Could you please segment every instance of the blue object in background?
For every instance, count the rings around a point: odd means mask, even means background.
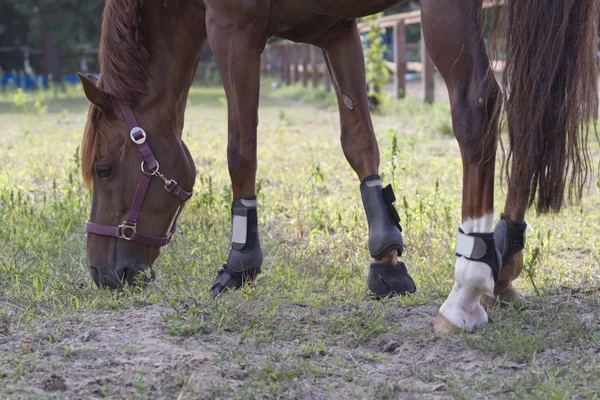
[[[8,87],[12,87],[21,88],[25,90],[34,90],[48,87],[48,78],[46,74],[42,74],[28,75],[22,72],[17,73],[13,72],[5,72],[0,77],[0,87],[3,91]],[[68,74],[63,77],[63,82],[70,84],[78,84],[81,83],[77,74]],[[91,74],[98,78],[99,78],[99,74]]]
[[[11,86],[24,89],[25,90],[31,90],[40,88],[47,87],[47,76],[44,74],[28,75],[24,73],[6,72],[1,76],[0,85],[3,90],[8,86]]]
[[[67,74],[69,75],[65,75],[64,78],[63,78],[66,83],[75,84],[81,83],[79,77],[75,74]]]

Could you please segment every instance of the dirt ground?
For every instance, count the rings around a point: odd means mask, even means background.
[[[433,305],[404,306],[389,303],[387,318],[396,329],[359,343],[341,339],[326,347],[298,352],[299,347],[310,337],[292,337],[288,340],[277,333],[268,341],[260,344],[236,331],[215,332],[184,337],[174,336],[168,316],[178,313],[168,306],[153,305],[132,309],[78,314],[71,317],[48,321],[32,330],[11,331],[5,326],[0,329],[0,353],[14,354],[21,366],[0,365],[0,376],[9,394],[13,386],[15,398],[280,398],[420,398],[427,399],[512,397],[514,386],[524,373],[534,373],[541,366],[550,366],[554,369],[569,366],[574,359],[581,360],[590,369],[598,367],[600,344],[576,349],[546,349],[525,362],[513,362],[506,354],[476,349],[466,343],[465,335],[442,337],[433,334],[432,322],[438,308]],[[546,298],[545,302],[556,306],[554,312],[575,303],[577,320],[599,332],[598,310],[589,296],[570,293]],[[325,316],[341,310],[317,310],[302,304],[292,304],[280,310],[282,317],[278,324],[278,332],[292,322],[298,330],[304,324],[325,323]],[[505,383],[494,389],[485,381],[491,379]],[[505,321],[499,320],[486,329],[497,330]],[[313,336],[321,333],[323,327],[315,324]],[[380,304],[365,303],[361,307],[378,307]]]

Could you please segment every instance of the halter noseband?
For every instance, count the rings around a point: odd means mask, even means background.
[[[85,232],[106,236],[114,237],[147,245],[161,247],[167,245],[176,231],[177,221],[182,212],[186,202],[192,196],[193,191],[188,192],[181,188],[175,180],[167,179],[159,170],[159,164],[146,141],[147,136],[145,131],[140,127],[130,106],[120,103],[118,104],[130,128],[130,138],[136,145],[142,159],[141,168],[142,172],[130,210],[126,219],[123,223],[117,226],[100,225],[86,220]],[[165,183],[165,189],[182,202],[175,215],[171,228],[165,237],[155,237],[137,232],[137,221],[140,210],[151,179],[154,175],[159,178]]]

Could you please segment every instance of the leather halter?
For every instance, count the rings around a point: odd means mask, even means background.
[[[106,236],[114,237],[147,245],[160,247],[168,244],[176,231],[177,221],[182,212],[186,202],[192,196],[193,191],[188,192],[181,188],[175,180],[167,179],[159,170],[159,164],[146,141],[147,137],[146,132],[139,126],[131,106],[119,103],[120,108],[131,130],[129,136],[136,145],[142,159],[141,168],[142,172],[130,210],[126,219],[123,223],[117,226],[103,225],[87,221],[85,226],[86,232]],[[167,235],[163,237],[156,237],[137,232],[137,221],[145,195],[147,191],[150,181],[153,176],[160,178],[165,183],[165,190],[181,201],[170,229]]]

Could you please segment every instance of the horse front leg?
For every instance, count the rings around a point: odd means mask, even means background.
[[[258,234],[257,207],[255,184],[257,165],[257,137],[260,72],[260,57],[268,37],[258,35],[250,23],[242,24],[229,19],[236,18],[208,8],[207,13],[208,38],[218,68],[220,72],[228,104],[228,166],[231,179],[234,200],[231,207],[232,221],[231,247],[227,262],[219,273],[210,291],[212,297],[229,288],[236,289],[253,280],[260,271],[263,260],[263,255]]]
[[[481,9],[481,1],[447,0],[423,0],[421,4],[423,33],[430,55],[445,81],[450,97],[454,134],[459,144],[463,165],[462,221],[457,236],[456,246],[455,283],[448,297],[441,307],[434,325],[437,331],[449,333],[459,329],[470,331],[487,323],[488,317],[480,302],[482,295],[493,296],[493,291],[502,261],[494,239],[493,228],[494,215],[493,208],[495,156],[496,156],[499,95],[499,87],[493,75],[483,41]]]
[[[354,20],[348,19],[320,38],[316,44],[323,49],[326,62],[331,74],[338,101],[341,124],[341,142],[344,154],[361,182],[360,187],[361,195],[369,226],[369,238],[368,245],[372,261],[367,282],[369,288],[377,298],[386,297],[398,294],[402,295],[414,292],[416,287],[405,266],[398,258],[403,253],[403,242],[399,217],[393,205],[394,195],[391,186],[383,188],[383,183],[378,173],[380,158],[378,146],[371,119],[367,97],[364,59],[360,37]]]

